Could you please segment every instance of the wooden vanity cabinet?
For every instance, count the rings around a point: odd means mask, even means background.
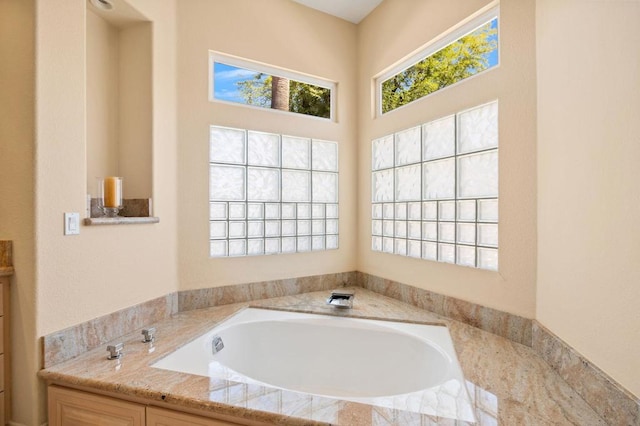
[[[86,392],[53,385],[49,385],[48,390],[48,413],[50,426],[88,426],[92,425],[111,426],[186,426],[190,425],[201,426],[238,426],[238,424],[210,418],[150,406]]]
[[[147,426],[240,426],[236,424],[214,419],[206,418],[190,414],[182,413],[171,410],[162,409],[154,407],[147,407]]]
[[[48,400],[49,426],[76,425],[145,426],[145,406],[138,404],[84,392],[49,385]]]

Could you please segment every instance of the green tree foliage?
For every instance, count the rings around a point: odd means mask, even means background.
[[[252,79],[243,80],[236,83],[241,94],[244,99],[246,104],[267,108],[271,108],[271,100],[272,78],[263,73],[256,73]]]
[[[494,37],[497,33],[497,29],[491,27],[491,21],[471,33],[461,38],[382,83],[382,113],[387,112],[411,102],[475,74],[485,69],[489,66],[488,54],[497,48],[497,41]]]
[[[331,108],[331,93],[330,89],[325,88],[305,83],[294,81],[290,81],[290,111],[325,118],[330,118]]]
[[[330,89],[325,88],[293,80],[289,80],[289,111],[309,115],[326,118],[330,118],[331,100],[331,93]],[[245,80],[237,83],[239,91],[244,99],[246,104],[264,107],[271,108],[273,77],[262,73],[256,73],[251,79]]]

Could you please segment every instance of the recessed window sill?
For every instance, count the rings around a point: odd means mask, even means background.
[[[146,224],[159,223],[159,217],[116,217],[112,218],[108,217],[96,217],[94,218],[84,218],[84,224],[88,226],[105,225],[116,225],[139,224]]]

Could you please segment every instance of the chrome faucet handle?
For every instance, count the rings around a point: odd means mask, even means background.
[[[155,339],[156,328],[154,327],[149,327],[151,328],[143,329],[142,332],[143,337],[144,335],[143,343],[149,343],[154,341]]]
[[[212,341],[212,354],[215,354],[220,351],[224,348],[224,344],[222,339],[221,337],[216,335],[217,336],[213,336]]]
[[[124,344],[121,342],[114,345],[109,345],[107,346],[107,350],[109,353],[108,358],[109,360],[120,359],[123,355],[122,350],[123,352]]]

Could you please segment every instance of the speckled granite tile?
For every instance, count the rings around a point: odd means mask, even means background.
[[[86,218],[84,219],[83,223],[88,226],[95,226],[99,225],[102,226],[125,225],[155,224],[160,222],[160,218],[156,217],[129,217],[117,216],[115,217],[108,217]]]
[[[125,355],[121,362],[107,360],[104,345],[65,362],[52,366],[38,374],[49,383],[91,389],[117,397],[143,400],[155,406],[178,410],[185,408],[202,413],[212,413],[241,423],[249,421],[275,425],[417,425],[460,425],[465,424],[453,420],[353,403],[266,387],[241,388],[235,383],[150,367],[153,363],[210,329],[230,315],[245,307],[249,303],[239,303],[177,313],[172,319],[164,319],[153,325],[159,330],[153,351],[140,341],[139,330],[117,339],[125,342]],[[475,405],[476,416],[488,425],[602,425],[606,424],[551,367],[530,348],[499,336],[355,286],[356,297],[353,310],[339,310],[325,306],[326,291],[256,301],[251,304],[327,314],[329,309],[340,315],[419,321],[444,321],[448,326]]]
[[[120,215],[126,217],[148,217],[152,216],[152,199],[123,199],[123,207],[121,211],[120,210]]]
[[[331,289],[320,293],[311,293],[262,300],[250,302],[248,306],[266,309],[272,309],[295,312],[359,318],[364,319],[383,319],[389,321],[409,322],[416,323],[442,325],[446,324],[444,318],[440,316],[427,311],[419,311],[421,315],[417,316],[415,310],[405,312],[406,304],[395,299],[381,296],[373,292],[357,287],[340,287],[340,289],[349,291],[354,293],[354,307],[350,309],[338,309],[326,304],[326,298],[330,293]],[[325,297],[317,297],[321,293]]]
[[[543,359],[604,419],[611,425],[640,425],[640,399],[636,398],[597,367],[538,322],[534,320],[533,329],[533,349]]]
[[[354,285],[357,281],[355,272],[339,273],[295,278],[242,284],[182,291],[178,292],[178,311],[186,311],[228,304],[239,303],[262,299],[292,295],[336,288],[348,285]]]
[[[357,272],[359,286],[375,292],[430,311],[465,323],[507,338],[524,345],[531,346],[531,332],[532,320],[487,307],[475,304],[451,297],[438,294],[433,292],[364,273]]]
[[[119,213],[119,216],[126,217],[150,217],[152,212],[152,199],[123,199],[123,206]],[[90,218],[99,218],[103,216],[103,213],[101,209],[97,198],[91,198],[90,203]]]
[[[456,349],[458,358],[468,383],[468,388],[474,389],[473,398],[476,408],[476,417],[488,420],[488,424],[521,425],[600,425],[606,424],[585,401],[580,398],[571,387],[554,372],[531,348],[479,329],[456,321],[450,321],[449,327]]]
[[[150,324],[169,317],[177,311],[176,293],[155,299],[89,321],[48,335],[43,337],[43,369],[77,356],[93,349],[113,339],[144,327]]]

